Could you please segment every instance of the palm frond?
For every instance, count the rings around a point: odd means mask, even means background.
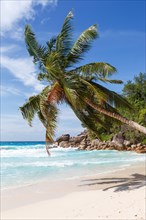
[[[52,75],[48,73],[50,72],[45,73],[41,72],[43,73],[39,73],[37,77],[38,80],[41,81],[47,81],[48,83],[52,83],[54,81],[54,77],[50,76]]]
[[[63,74],[64,75],[62,72],[64,71],[62,71],[63,67],[62,68],[63,63],[62,58],[60,55],[60,53],[56,51],[52,51],[48,57],[47,56],[46,63],[46,68],[48,72],[47,74],[49,75],[50,79],[55,80],[60,80],[58,79],[63,78]]]
[[[90,127],[90,131],[93,126],[94,129],[93,130],[97,132],[98,125],[100,124],[104,129],[108,130],[109,128],[108,124],[106,122],[106,118],[103,122],[101,115],[96,111],[88,105],[86,103],[85,106],[85,111],[82,111],[82,115],[83,113],[86,120],[86,124],[87,124],[89,128],[89,125],[92,125],[92,127]]]
[[[90,82],[93,86],[99,90],[99,89],[104,92],[107,96],[108,97],[107,99],[107,103],[113,107],[116,108],[129,108],[127,109],[132,110],[132,107],[130,103],[124,98],[120,95],[113,91],[109,90],[106,88],[102,86],[97,83],[94,82]]]
[[[107,130],[108,128],[108,124],[106,124],[102,119],[101,121],[101,117],[99,113],[98,115],[97,112],[89,106],[88,105],[84,103],[83,108],[82,106],[82,110],[81,108],[76,108],[71,104],[73,103],[68,103],[74,112],[75,114],[81,122],[83,126],[87,128],[98,136],[99,140],[100,139],[100,135],[98,133],[98,125],[100,124],[103,128]]]
[[[40,111],[38,112],[38,116],[40,120],[46,129],[46,134],[49,139],[50,137],[50,140],[53,140],[52,136],[54,136],[56,127],[57,127],[57,119],[58,111],[57,107],[53,104],[50,104],[48,101],[47,97],[49,92],[50,92],[51,88],[52,87],[46,87],[41,94],[40,99]]]
[[[97,79],[105,83],[118,84],[123,84],[123,81],[121,80],[114,80],[116,79],[110,80],[106,78],[102,78],[100,77]]]
[[[73,14],[71,10],[66,17],[63,24],[62,29],[56,40],[56,50],[61,53],[63,57],[66,56],[66,55],[69,51],[70,50],[72,45],[71,46],[72,42],[72,32],[73,30],[71,21],[73,18]]]
[[[97,111],[92,108],[86,103],[84,101],[83,94],[78,91],[74,92],[76,93],[71,93],[74,91],[69,89],[68,93],[66,96],[66,101],[72,109],[76,115],[82,123],[83,125],[97,134],[98,132],[98,124],[99,124],[106,129],[108,128],[108,124],[102,120],[101,121],[101,116]],[[91,99],[91,96],[90,97]]]
[[[67,57],[67,60],[69,64],[71,63],[75,63],[79,61],[83,58],[85,52],[86,52],[90,49],[92,41],[97,38],[98,34],[97,32],[97,28],[96,25],[94,25],[90,27],[84,31],[82,33],[74,44]]]
[[[44,118],[43,114],[42,114],[40,110],[37,114],[38,114],[38,117],[39,119],[42,123],[46,130],[46,143],[49,142],[54,142],[53,137],[55,133],[55,130],[57,126],[56,123],[57,123],[56,119],[56,115],[54,115],[54,120],[52,115],[51,118]]]
[[[94,98],[98,103],[103,101],[107,101],[108,97],[108,95],[102,90],[98,87],[97,86],[95,87],[90,81],[84,80],[82,77],[80,80],[86,87],[87,93],[86,91],[87,96],[89,93],[90,99]]]
[[[55,134],[55,130],[57,126],[57,119],[58,111],[55,105],[48,104],[45,100],[42,99],[40,102],[40,107],[41,115],[43,116],[44,120],[43,124],[45,127],[47,132],[51,134],[50,135],[54,136],[53,135]]]
[[[40,108],[39,103],[40,105],[40,95],[38,95],[30,97],[26,103],[21,107],[19,108],[23,116],[23,118],[27,120],[30,126],[31,126],[32,121],[35,115],[39,110]]]
[[[32,56],[34,60],[34,63],[38,63],[40,67],[40,68],[44,66],[44,61],[46,56],[47,48],[43,46],[40,46],[37,41],[35,35],[32,31],[29,25],[26,25],[25,30],[25,40],[28,52],[29,52],[30,56]]]
[[[79,108],[80,104],[79,102],[78,104],[78,102],[75,90],[71,89],[66,86],[64,86],[65,101],[68,103],[71,103],[72,106],[74,106],[74,108],[77,108],[77,105]]]
[[[21,107],[19,107],[20,110],[22,114],[23,118],[27,120],[30,126],[32,125],[32,121],[34,118],[35,114],[39,112],[40,110],[40,103],[41,97],[44,97],[44,95],[48,94],[49,91],[51,87],[49,86],[48,86],[44,88],[40,94],[36,95],[30,97],[25,104]]]
[[[56,37],[52,37],[47,43],[48,49],[48,53],[50,53],[55,50],[56,46]]]
[[[54,135],[54,127],[53,129],[53,133],[52,130],[50,134],[48,130],[47,131],[48,123],[48,122],[44,117],[41,112],[40,110],[37,114],[38,114],[38,117],[39,119],[42,123],[46,129],[46,144],[50,143],[51,141],[53,144],[54,141],[52,136],[52,132]]]
[[[111,76],[112,74],[117,72],[116,68],[111,65],[107,63],[101,62],[93,62],[95,63],[90,63],[79,67],[75,69],[70,71],[70,73],[75,73],[80,75],[86,79],[91,80],[97,80],[102,79],[102,80],[107,77]]]

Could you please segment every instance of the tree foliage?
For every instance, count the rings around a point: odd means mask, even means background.
[[[24,118],[31,124],[36,113],[46,129],[46,140],[52,141],[57,124],[58,104],[64,102],[69,105],[85,127],[86,127],[98,136],[98,125],[108,130],[111,123],[108,123],[117,119],[113,119],[104,113],[109,113],[115,118],[117,113],[117,118],[123,118],[118,113],[118,108],[131,109],[129,102],[123,97],[114,92],[107,89],[99,84],[101,82],[122,84],[121,80],[109,79],[116,72],[116,68],[109,64],[104,62],[95,62],[86,64],[82,66],[77,66],[78,62],[84,58],[84,54],[90,49],[92,43],[98,36],[98,31],[96,25],[93,25],[81,33],[77,40],[73,43],[73,28],[72,23],[73,17],[73,13],[69,12],[65,19],[60,33],[55,37],[46,42],[43,46],[39,44],[30,26],[28,24],[25,29],[25,38],[26,46],[30,56],[32,56],[34,64],[38,66],[40,72],[38,75],[38,80],[43,80],[47,82],[48,86],[39,94],[28,99],[28,100],[20,109]],[[101,111],[97,111],[92,105],[96,105]],[[103,109],[104,115],[101,113]]]
[[[146,73],[144,73],[140,72],[137,76],[135,76],[133,80],[127,82],[124,86],[122,92],[123,98],[124,96],[131,105],[133,109],[133,112],[131,112],[125,111],[120,108],[119,109],[120,113],[124,116],[141,124],[144,126],[146,126]],[[122,132],[126,139],[131,141],[131,142],[135,143],[139,142],[146,143],[146,136],[138,131],[135,130],[126,125],[121,125],[118,123],[114,121],[111,125],[111,127],[109,131],[103,130],[103,128],[99,127],[99,131],[103,137],[104,139],[104,136],[109,136],[109,138],[115,134],[116,133],[120,131]]]
[[[132,114],[127,115],[133,120],[134,119],[139,123],[145,126],[146,126],[146,73],[142,73],[140,72],[138,76],[135,76],[133,81],[129,81],[124,85],[123,92],[124,97],[130,102],[133,107],[135,111],[135,113],[131,115]]]
[[[133,114],[131,113],[121,111],[125,116],[131,118],[129,119],[134,120],[144,126],[146,126],[146,73],[144,73],[140,72],[139,75],[135,76],[133,80],[132,81],[128,81],[124,86],[123,91],[123,96],[130,102],[133,107],[134,111]],[[146,143],[146,135],[144,135],[139,132],[129,128],[124,133],[126,138],[134,142],[139,142]]]

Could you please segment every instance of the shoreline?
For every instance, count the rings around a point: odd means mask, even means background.
[[[54,182],[56,183],[61,181],[65,181],[76,180],[81,179],[87,177],[91,177],[95,175],[97,176],[109,174],[124,170],[133,166],[137,166],[138,162],[137,164],[133,164],[123,165],[121,167],[114,169],[113,168],[110,170],[104,171],[96,174],[96,173],[89,174],[78,176],[68,177],[68,178],[66,177],[62,178],[64,177],[60,177],[57,179],[53,180],[49,179],[49,180],[46,178],[44,178],[40,180],[32,181],[32,182],[21,185],[22,184],[15,186],[2,187],[4,188],[1,187],[1,191],[3,192],[5,191],[14,190],[20,188],[28,187],[34,185],[35,185],[47,182]],[[143,164],[143,161],[139,162],[142,164]]]
[[[26,219],[38,219],[35,211],[39,205],[41,214],[45,211],[43,208],[47,203],[49,208],[54,200],[61,207],[64,203],[63,209],[65,209],[65,201],[71,205],[70,210],[75,209],[74,204],[72,200],[74,196],[75,201],[79,197],[83,197],[87,195],[93,198],[95,195],[101,199],[99,200],[95,200],[98,205],[99,201],[102,202],[102,198],[107,196],[107,200],[114,196],[118,204],[120,194],[125,197],[121,197],[121,202],[124,198],[128,199],[130,195],[133,196],[134,201],[139,198],[144,205],[144,197],[142,198],[142,192],[144,196],[146,182],[145,178],[146,174],[146,165],[144,161],[138,165],[133,165],[117,171],[95,175],[86,176],[76,179],[52,181],[47,181],[36,183],[22,187],[14,189],[10,189],[2,191],[1,196],[1,200],[2,220],[8,219],[12,219],[11,215],[15,219],[21,219],[20,216],[22,212]],[[49,209],[50,214],[46,211],[43,217],[45,219],[59,218],[59,215],[57,218],[55,211]],[[76,213],[76,209],[72,214],[72,218],[81,219],[75,217]],[[140,214],[143,216],[145,211],[144,207]],[[27,214],[27,210],[30,210],[31,206],[31,215]],[[87,215],[90,220],[89,215],[93,216],[93,213],[87,214]],[[80,205],[85,212],[84,208],[80,203]],[[83,217],[86,219],[86,216],[80,215]],[[137,220],[136,216],[132,218]],[[84,202],[83,198],[80,202]],[[90,199],[88,204],[90,206]],[[62,218],[64,217],[62,212]],[[143,218],[137,218],[140,219],[145,219]],[[136,209],[134,207],[133,211]],[[123,195],[120,193],[124,193]]]
[[[106,169],[106,167],[102,167],[101,165],[105,163],[100,162],[99,165],[100,167],[101,166],[98,170],[94,171],[96,170],[94,168],[88,171],[87,172],[85,167],[85,169],[82,168],[81,172],[78,173],[74,175],[75,171],[71,172],[69,176],[70,177],[66,177],[67,175],[54,176],[42,177],[39,179],[32,180],[30,181],[17,183],[17,185],[11,184],[13,185],[6,185],[2,186],[1,184],[1,191],[10,190],[14,189],[14,190],[18,188],[24,187],[28,187],[31,185],[41,183],[47,181],[51,181],[53,180],[50,178],[52,178],[56,179],[52,181],[55,181],[60,181],[74,179],[78,179],[94,175],[107,174],[109,173],[116,172],[116,171],[126,169],[127,167],[136,166],[140,164],[143,164],[146,159],[146,154],[143,154],[144,156],[145,157],[141,160],[140,161],[138,157],[137,160],[138,161],[127,161],[127,164],[121,164],[119,167],[119,164],[116,168],[115,165],[111,166],[109,169],[108,165]],[[117,152],[117,150],[110,150],[110,152]],[[136,155],[137,154],[136,152],[132,152],[132,153]],[[138,156],[141,156],[141,154],[138,154]],[[96,165],[98,169],[98,164],[96,164]],[[95,152],[97,152],[96,149]],[[85,170],[85,172],[82,171]],[[108,151],[107,149],[106,152]],[[103,153],[103,150],[102,151]],[[110,163],[109,164],[110,166]],[[80,168],[79,169],[80,171]],[[97,174],[96,173],[97,171]]]

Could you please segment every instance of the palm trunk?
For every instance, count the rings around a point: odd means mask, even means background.
[[[88,99],[86,99],[86,103],[93,108],[99,112],[105,115],[109,116],[118,120],[125,124],[129,125],[131,127],[145,134],[146,134],[146,127],[142,126],[135,122],[127,119],[127,118],[124,117],[119,114],[115,113],[113,113],[107,110],[100,107],[92,102]]]

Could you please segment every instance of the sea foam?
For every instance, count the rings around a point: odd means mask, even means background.
[[[101,173],[104,172],[109,172],[112,170],[120,169],[124,167],[132,165],[137,163],[144,162],[145,158],[145,155],[139,154],[134,153],[136,152],[121,152],[104,150],[96,151],[98,150],[90,151],[80,151],[75,148],[60,148],[62,147],[54,148],[50,148],[51,156],[50,158],[46,151],[45,147],[45,143],[35,142],[14,142],[8,143],[1,143],[1,173],[2,187],[6,187],[28,184],[34,181],[39,181],[45,178],[49,179],[72,178],[76,176],[80,177],[81,176]]]

